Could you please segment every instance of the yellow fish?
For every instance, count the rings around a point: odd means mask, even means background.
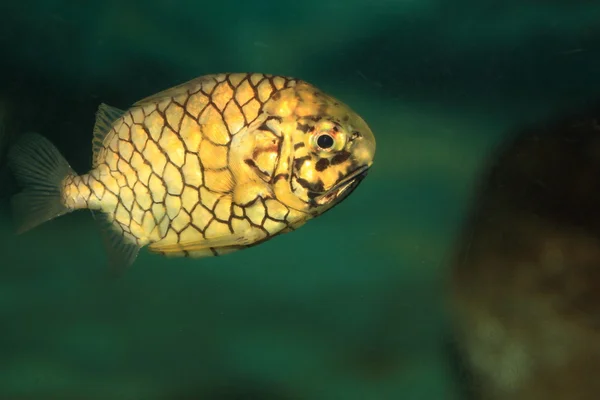
[[[204,257],[224,254],[265,241],[279,234],[293,230],[339,203],[361,182],[372,164],[376,146],[374,135],[364,120],[347,106],[308,83],[294,78],[255,73],[225,73],[202,76],[141,100],[125,111],[103,104],[99,107],[94,128],[92,169],[85,175],[77,175],[56,148],[46,138],[34,133],[24,134],[8,154],[9,164],[23,191],[13,197],[13,209],[19,232],[24,232],[44,222],[78,209],[89,209],[109,225],[105,230],[111,267],[120,270],[132,264],[141,248],[147,245],[150,251],[170,256]]]

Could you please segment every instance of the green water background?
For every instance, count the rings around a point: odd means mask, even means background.
[[[199,260],[167,259],[143,251],[132,269],[116,283],[104,280],[106,258],[97,228],[89,212],[77,212],[15,237],[7,201],[15,185],[2,169],[0,225],[0,399],[25,399],[451,399],[464,399],[456,364],[449,358],[443,287],[449,257],[477,177],[494,147],[514,130],[554,114],[586,107],[600,92],[600,4],[592,1],[533,1],[349,0],[176,2],[162,1],[128,2],[109,0],[100,2],[40,1],[3,2],[0,6],[1,102],[5,115],[4,142],[24,131],[38,131],[53,141],[77,171],[86,172],[91,161],[91,135],[95,111],[101,101],[123,109],[140,98],[192,78],[213,72],[252,71],[301,77],[349,104],[366,119],[377,137],[378,148],[372,173],[345,203],[301,229],[257,247],[223,257]]]

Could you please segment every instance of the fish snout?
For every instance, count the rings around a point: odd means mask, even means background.
[[[376,140],[374,135],[370,129],[367,129],[361,132],[359,137],[355,140],[354,144],[354,148],[352,152],[355,164],[359,166],[363,166],[372,167],[374,157],[376,149]]]

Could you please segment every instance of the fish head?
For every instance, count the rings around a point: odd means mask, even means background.
[[[338,204],[347,197],[364,179],[373,163],[376,147],[376,141],[372,131],[362,118],[347,105],[309,85],[304,88],[300,87],[297,93],[298,103],[295,109],[296,124],[291,141],[291,155],[287,173],[289,186],[281,189],[287,192],[287,198],[294,197],[293,201],[287,202],[290,207],[298,209],[294,204],[304,204],[304,209],[314,216],[318,215]],[[281,196],[285,203],[286,196]]]

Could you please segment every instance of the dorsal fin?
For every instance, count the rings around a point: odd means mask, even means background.
[[[163,98],[168,97],[175,97],[180,94],[185,93],[189,89],[196,87],[202,84],[202,82],[209,80],[217,76],[216,74],[207,75],[201,76],[180,84],[169,88],[154,94],[146,97],[134,103],[134,106],[143,106],[156,101]]]
[[[106,136],[111,129],[113,122],[122,116],[126,112],[119,109],[101,102],[96,113],[96,119],[93,131],[93,138],[92,143],[93,157],[92,168],[96,167],[96,161],[99,150],[103,147],[103,142]]]

